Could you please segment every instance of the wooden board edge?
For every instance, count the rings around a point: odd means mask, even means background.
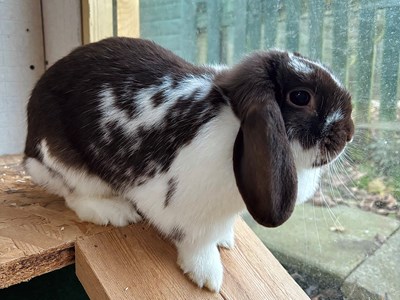
[[[76,259],[75,272],[78,278],[85,290],[88,295],[97,295],[96,299],[110,299],[108,298],[103,295],[107,295],[106,290],[101,283],[91,267],[88,261],[89,261],[86,257],[79,244],[79,239],[75,244],[75,255]]]
[[[81,0],[81,14],[82,34],[82,42],[83,44],[87,44],[90,43],[90,19],[89,4],[89,0]]]
[[[53,248],[40,253],[19,259],[13,261],[0,266],[0,290],[19,283],[28,281],[33,278],[64,267],[74,263],[75,259],[75,252],[72,244],[67,244],[60,248]]]

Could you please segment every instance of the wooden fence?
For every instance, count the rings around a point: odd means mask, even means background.
[[[221,0],[141,0],[140,4],[141,28],[141,36],[155,40],[192,62],[201,63],[222,63],[231,64],[237,61],[247,52],[257,49],[278,48],[298,51],[307,56],[320,60],[331,67],[349,88],[353,95],[358,119],[364,121],[377,118],[382,121],[392,121],[399,119],[400,87],[399,77],[400,35],[400,0]]]

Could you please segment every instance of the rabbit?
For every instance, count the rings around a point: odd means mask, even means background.
[[[236,216],[246,209],[259,224],[269,227],[279,226],[289,218],[296,203],[302,203],[311,197],[318,186],[321,168],[336,159],[352,139],[354,127],[351,115],[352,107],[350,94],[328,68],[297,53],[275,50],[253,52],[233,67],[219,66],[195,66],[151,41],[131,38],[110,38],[79,47],[50,67],[34,87],[27,108],[28,126],[24,162],[27,171],[35,182],[53,193],[64,197],[68,207],[75,211],[81,220],[103,225],[123,226],[146,219],[177,246],[178,264],[194,283],[215,292],[220,290],[223,280],[223,270],[218,247],[230,248],[234,246],[234,224]]]

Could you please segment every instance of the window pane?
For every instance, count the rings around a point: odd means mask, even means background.
[[[231,0],[215,1],[148,0],[140,2],[141,24],[141,36],[157,42],[193,63],[218,63],[232,65],[250,51],[261,49],[277,48],[298,51],[304,55],[322,62],[331,68],[350,91],[353,97],[356,132],[353,141],[346,151],[335,163],[325,170],[320,191],[306,204],[297,206],[294,215],[286,224],[276,229],[261,228],[249,219],[249,223],[311,297],[321,295],[328,299],[362,299],[367,296],[400,299],[400,259],[398,253],[400,246],[400,214],[399,210],[400,186],[400,83],[399,75],[400,41],[400,5],[398,0],[345,0],[341,1],[305,0]]]

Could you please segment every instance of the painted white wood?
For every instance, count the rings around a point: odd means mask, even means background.
[[[45,51],[47,64],[47,68],[59,59],[68,54],[73,49],[81,45],[82,43],[81,9],[81,0],[42,0],[42,3]]]
[[[20,153],[23,151],[26,134],[26,104],[32,88],[44,70],[43,38],[42,33],[41,7],[40,0],[0,0],[0,116],[0,154],[9,154]]]

